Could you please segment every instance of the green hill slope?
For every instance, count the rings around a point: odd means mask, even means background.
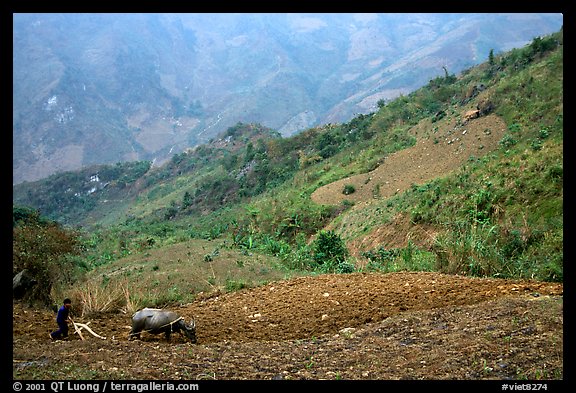
[[[120,164],[55,175],[42,181],[14,186],[14,204],[36,207],[44,214],[65,224],[84,227],[86,248],[82,264],[89,270],[124,256],[194,239],[220,239],[230,248],[267,254],[278,258],[283,269],[302,271],[403,270],[429,270],[485,276],[509,277],[559,281],[563,280],[563,31],[533,41],[530,45],[495,57],[457,77],[447,73],[417,91],[390,102],[381,101],[375,114],[360,115],[345,124],[327,124],[287,138],[256,124],[238,124],[219,137],[194,150],[175,155],[167,165],[149,170],[149,163]],[[328,200],[315,198],[323,190]]]

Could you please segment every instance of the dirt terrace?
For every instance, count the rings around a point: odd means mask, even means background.
[[[413,184],[423,184],[439,176],[443,176],[462,165],[471,156],[480,157],[498,148],[498,143],[506,132],[506,124],[499,116],[492,114],[463,122],[457,119],[443,120],[433,124],[430,120],[423,120],[416,126],[412,128],[411,132],[417,139],[416,144],[409,148],[396,152],[385,158],[384,163],[374,170],[368,173],[355,175],[326,185],[317,189],[311,196],[313,201],[320,204],[336,205],[346,200],[359,204],[368,203],[375,198],[386,198],[406,190]],[[344,185],[354,185],[355,192],[348,195],[343,194]]]

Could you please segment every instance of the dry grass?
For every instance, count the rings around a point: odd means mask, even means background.
[[[115,261],[90,272],[84,281],[68,291],[64,297],[71,297],[82,316],[97,312],[119,312],[130,314],[143,307],[163,307],[176,304],[192,303],[199,293],[227,292],[246,287],[253,287],[284,278],[291,275],[278,268],[280,264],[273,257],[227,249],[213,242],[201,240],[192,240],[157,249],[147,250]]]
[[[82,317],[93,313],[106,312],[121,312],[127,314],[131,314],[141,307],[138,301],[130,295],[130,290],[127,280],[113,282],[103,285],[92,280],[93,281],[87,281],[78,286],[71,294],[76,301],[75,309],[78,310]]]

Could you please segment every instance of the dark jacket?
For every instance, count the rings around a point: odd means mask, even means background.
[[[58,311],[56,321],[59,325],[64,324],[65,324],[69,316],[69,309],[67,309],[63,304]]]

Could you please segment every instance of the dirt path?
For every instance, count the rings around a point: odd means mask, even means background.
[[[177,334],[168,344],[163,337],[143,334],[142,340],[127,341],[131,317],[120,314],[94,315],[76,322],[90,322],[92,329],[108,339],[101,340],[86,334],[84,342],[74,335],[68,341],[51,342],[47,335],[55,326],[52,311],[30,309],[15,303],[13,315],[13,374],[15,378],[44,379],[106,378],[153,379],[301,379],[305,378],[358,379],[446,378],[451,379],[516,378],[520,375],[557,379],[562,378],[563,330],[562,307],[563,284],[460,277],[435,273],[405,273],[361,273],[296,278],[236,292],[199,298],[191,304],[173,309],[188,319],[192,316],[196,318],[198,343],[190,344]]]

